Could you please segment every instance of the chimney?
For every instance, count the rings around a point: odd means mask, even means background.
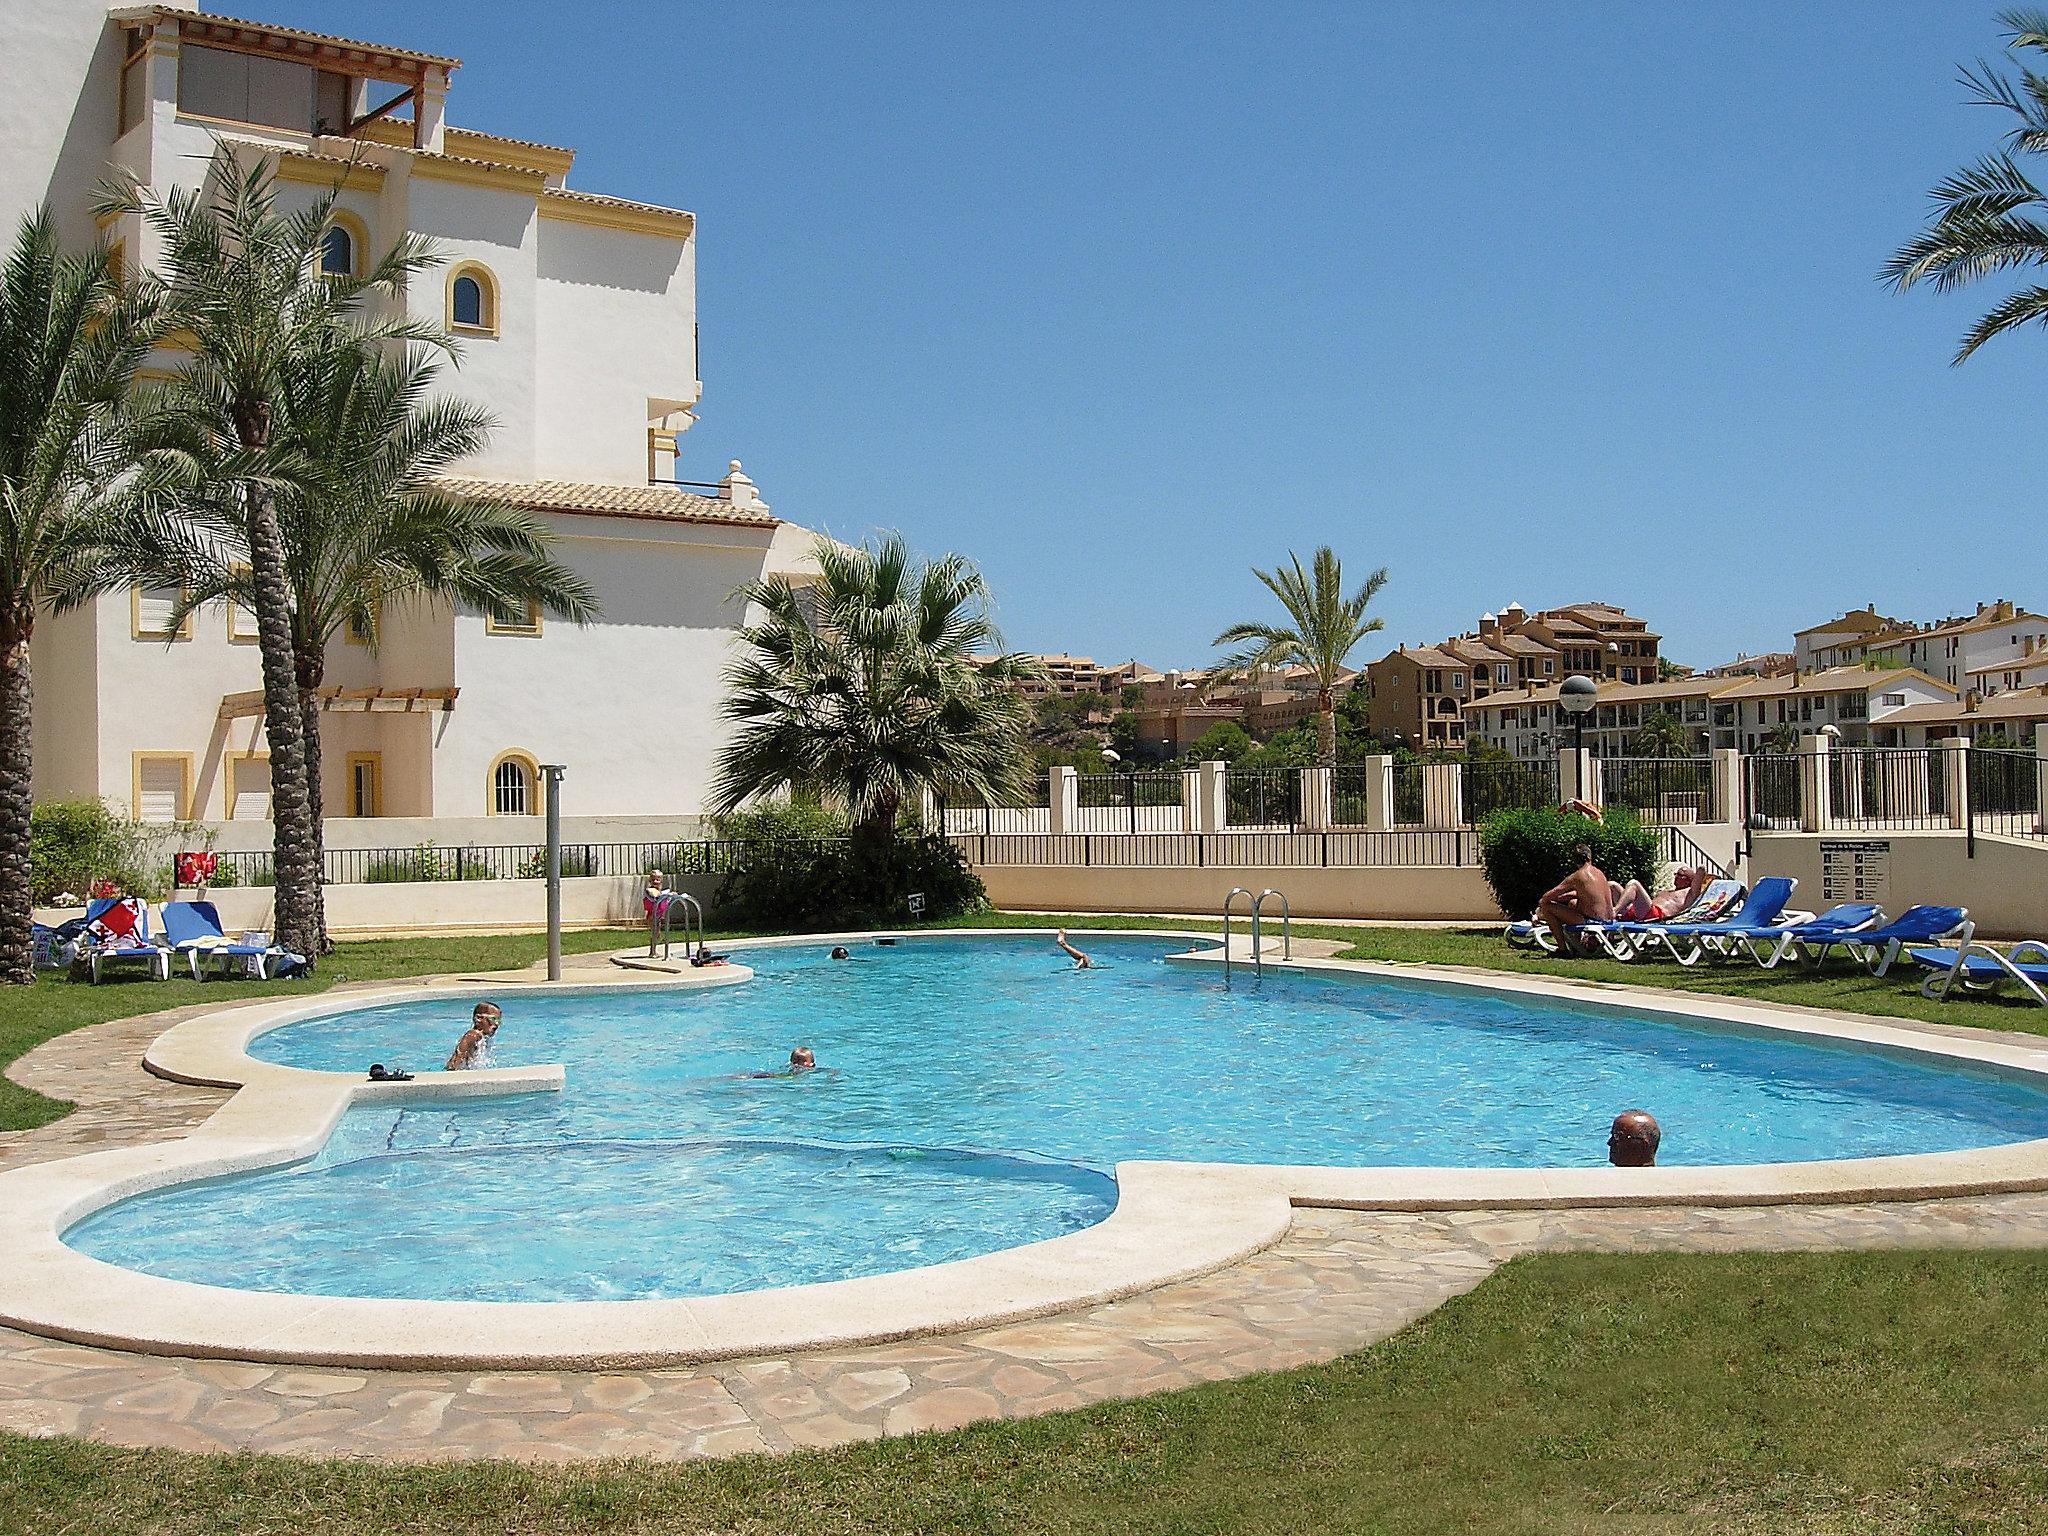
[[[1966,692],[1963,702],[1966,713],[1976,713],[1982,701],[1982,695],[1977,689],[1972,689]]]
[[[728,473],[718,484],[719,498],[729,501],[736,511],[767,512],[769,506],[759,497],[755,483],[742,471],[741,460],[730,460]]]

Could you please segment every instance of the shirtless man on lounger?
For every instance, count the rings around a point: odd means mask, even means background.
[[[1535,918],[1546,925],[1556,939],[1560,955],[1585,955],[1594,952],[1580,944],[1569,932],[1570,926],[1589,921],[1605,921],[1614,917],[1614,888],[1603,871],[1594,863],[1591,847],[1583,842],[1573,848],[1574,870],[1540,899]]]
[[[1633,879],[1613,889],[1613,910],[1616,917],[1625,921],[1666,921],[1676,918],[1693,904],[1704,889],[1705,870],[1680,866],[1673,874],[1673,888],[1655,895],[1639,881]]]

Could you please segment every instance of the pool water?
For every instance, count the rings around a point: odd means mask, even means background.
[[[829,960],[822,946],[747,950],[753,982],[700,992],[621,991],[506,996],[496,1064],[564,1063],[564,1092],[352,1109],[318,1157],[287,1167],[170,1188],[114,1205],[71,1228],[65,1239],[90,1255],[171,1278],[311,1294],[552,1301],[690,1295],[854,1277],[969,1256],[1092,1225],[1114,1206],[1113,1164],[1126,1159],[1432,1166],[1583,1166],[1604,1162],[1607,1124],[1621,1108],[1649,1108],[1663,1124],[1665,1164],[1755,1163],[1951,1150],[2048,1136],[2048,1095],[2029,1082],[1926,1058],[1465,988],[1294,973],[1224,987],[1214,969],[1166,966],[1183,941],[1088,935],[1103,970],[1074,972],[1044,938],[925,938]],[[258,1059],[321,1070],[438,1066],[467,1023],[468,1001],[441,997],[293,1022],[251,1042]],[[815,1049],[820,1070],[797,1077],[769,1076],[799,1042]]]

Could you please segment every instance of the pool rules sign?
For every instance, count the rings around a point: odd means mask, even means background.
[[[1881,841],[1823,841],[1820,846],[1822,899],[1829,903],[1848,901],[1882,901],[1887,895],[1890,842]]]

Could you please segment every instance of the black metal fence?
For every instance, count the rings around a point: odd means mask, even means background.
[[[1971,747],[1966,773],[1970,831],[2029,838],[2048,838],[2048,825],[2043,822],[2043,785],[2041,759],[2031,752]]]
[[[1785,754],[1758,754],[1744,759],[1743,821],[1746,827],[1756,830],[1797,830],[1801,819],[1800,762],[1796,756]]]
[[[1558,766],[1555,757],[1533,763],[1502,759],[1475,760],[1464,763],[1462,777],[1464,822],[1475,826],[1487,815],[1497,810],[1554,807],[1559,803]]]
[[[1953,824],[1944,764],[1928,749],[1848,748],[1828,753],[1828,825],[1841,828],[1914,830],[1948,828]]]
[[[1610,757],[1600,759],[1601,803],[1608,806],[1624,806],[1636,811],[1643,821],[1654,824],[1686,824],[1720,819],[1714,801],[1712,762],[1707,758]]]
[[[1122,774],[1076,775],[1076,832],[1107,833],[1169,832],[1182,829],[1184,793],[1183,775],[1179,770],[1152,770]]]
[[[1226,825],[1256,830],[1296,830],[1301,820],[1301,772],[1296,769],[1233,769],[1225,771]]]

